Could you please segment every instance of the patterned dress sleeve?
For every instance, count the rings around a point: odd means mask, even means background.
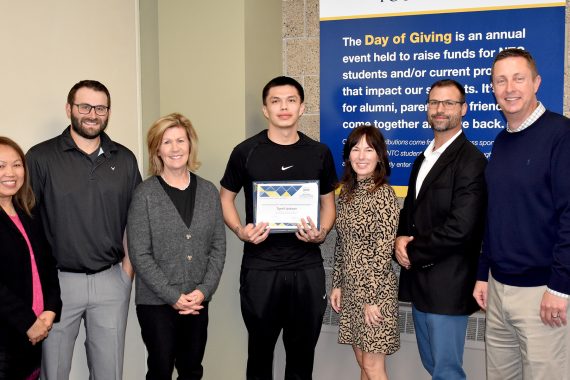
[[[342,247],[340,233],[339,235],[337,231],[337,236],[335,245],[334,256],[334,261],[332,283],[332,288],[341,288],[343,281],[343,267],[344,255]]]
[[[371,237],[370,242],[373,246],[368,251],[370,254],[367,261],[369,265],[370,280],[366,295],[366,303],[371,304],[380,304],[382,300],[379,299],[382,288],[391,269],[391,264],[393,248],[398,224],[399,214],[399,205],[393,189],[387,185],[385,185],[376,191],[371,199],[373,206],[370,210],[375,214],[371,216]]]

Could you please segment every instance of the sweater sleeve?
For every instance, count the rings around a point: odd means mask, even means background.
[[[213,232],[209,246],[208,259],[208,263],[206,268],[206,272],[202,281],[197,287],[204,295],[206,300],[210,299],[217,288],[221,277],[225,261],[226,251],[226,244],[225,227],[222,214],[220,199],[218,192],[214,186],[210,185],[209,191],[214,207],[211,216],[215,220]]]
[[[553,261],[551,269],[551,275],[548,284],[548,288],[566,294],[570,294],[570,177],[567,170],[570,166],[570,129],[557,142],[553,149],[553,153],[551,157],[551,180],[552,196],[558,220],[558,225],[557,238],[553,248]]]
[[[174,305],[182,294],[174,287],[170,285],[167,277],[156,261],[153,252],[152,232],[150,226],[150,217],[148,209],[147,198],[141,184],[136,190],[129,209],[127,228],[127,237],[129,253],[129,257],[137,275],[154,293],[166,303],[170,305]]]

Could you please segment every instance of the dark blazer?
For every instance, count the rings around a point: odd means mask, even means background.
[[[484,172],[487,161],[484,156],[462,133],[441,155],[426,177],[416,199],[416,180],[424,155],[420,154],[414,163],[410,177],[408,191],[400,217],[397,236],[415,236],[408,245],[407,250],[411,265],[409,270],[401,268],[399,291],[399,299],[413,303],[418,310],[429,313],[452,315],[467,315],[479,309],[472,295],[475,281],[484,227],[484,220],[486,205],[486,191]]]
[[[37,319],[32,309],[33,293],[30,253],[26,242],[23,236],[7,214],[0,207],[0,345],[6,347],[29,345],[26,332]],[[41,282],[44,301],[44,310],[56,312],[56,321],[59,320],[62,305],[57,270],[42,228],[39,216],[31,217],[15,205],[17,212],[32,246]]]

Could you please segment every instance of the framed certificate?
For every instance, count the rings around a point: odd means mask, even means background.
[[[320,227],[319,211],[320,205],[319,180],[312,180],[310,181],[257,181],[253,182],[253,192],[254,224],[263,222],[267,222],[270,228],[270,233],[278,233],[295,232],[301,220],[310,217],[319,229]]]

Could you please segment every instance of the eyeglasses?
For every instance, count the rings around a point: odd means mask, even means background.
[[[427,103],[430,108],[436,108],[441,104],[443,105],[444,109],[451,109],[455,107],[455,105],[460,104],[464,104],[465,102],[464,101],[444,100],[428,100]]]
[[[94,110],[95,108],[95,114],[99,116],[106,116],[110,107],[101,105],[95,105],[95,106],[88,104],[83,104],[72,104],[77,107],[79,113],[82,114],[89,114],[93,108]]]

